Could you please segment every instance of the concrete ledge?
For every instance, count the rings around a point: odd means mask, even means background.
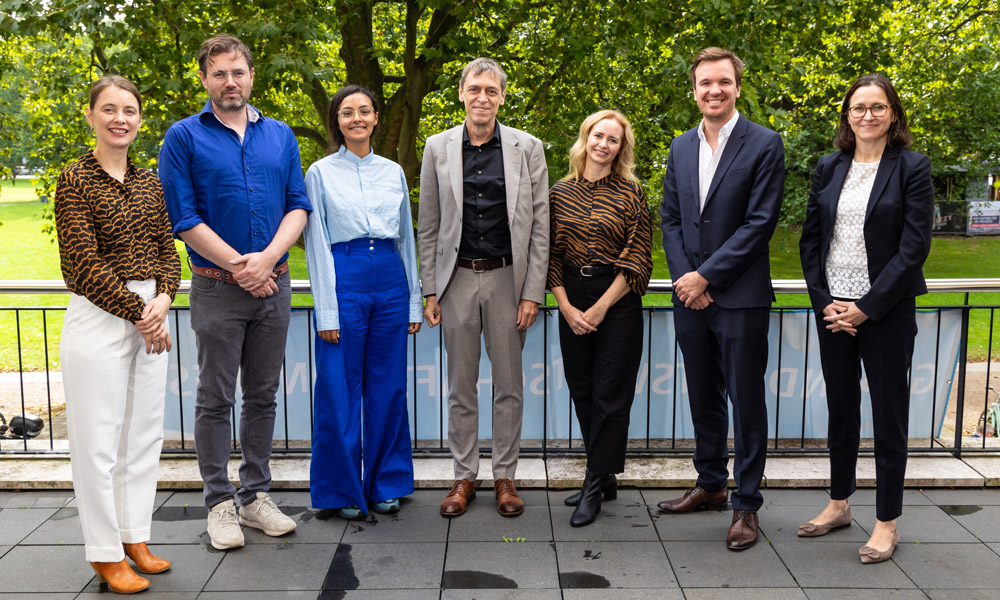
[[[914,488],[947,487],[1000,487],[1000,456],[971,455],[961,460],[948,456],[917,456],[908,459],[906,486]],[[0,460],[0,489],[72,489],[72,479],[69,458],[48,456],[2,456]],[[683,488],[693,486],[697,476],[690,458],[628,458],[624,472],[619,478],[619,484],[628,487],[663,488]],[[577,488],[582,484],[586,460],[582,457],[551,457],[547,461],[540,458],[521,458],[515,483],[522,488]],[[826,456],[802,456],[798,457],[774,457],[767,459],[763,487],[778,488],[828,487],[829,483],[829,464]],[[202,482],[194,456],[165,458],[160,461],[159,488],[167,490],[202,489]],[[309,489],[309,456],[277,457],[272,459],[273,489]],[[415,458],[415,488],[449,488],[454,479],[452,459],[445,457]],[[859,487],[874,487],[875,479],[874,457],[863,457],[858,460],[857,481]],[[488,489],[494,482],[489,457],[483,457],[481,463],[478,484]],[[239,460],[233,459],[229,465],[229,478],[237,483]]]

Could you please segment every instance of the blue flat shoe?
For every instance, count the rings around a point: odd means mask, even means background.
[[[338,512],[340,518],[347,520],[355,520],[361,518],[365,516],[357,505],[353,505],[346,507],[340,508]]]
[[[374,511],[383,514],[389,514],[398,512],[400,509],[400,501],[396,498],[374,503],[372,507]]]

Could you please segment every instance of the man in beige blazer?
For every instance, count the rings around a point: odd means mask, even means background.
[[[496,116],[505,99],[506,74],[496,61],[479,57],[464,67],[460,81],[459,98],[465,105],[465,123],[426,139],[421,172],[418,238],[423,293],[427,299],[424,315],[431,328],[441,323],[448,360],[449,410],[449,443],[455,462],[455,482],[441,505],[441,514],[448,517],[462,515],[474,495],[479,466],[478,390],[481,334],[492,366],[493,408],[492,460],[495,494],[501,516],[517,516],[524,510],[513,483],[518,459],[522,420],[523,384],[521,354],[527,329],[534,323],[544,296],[549,244],[548,176],[542,143],[530,134],[498,124]]]

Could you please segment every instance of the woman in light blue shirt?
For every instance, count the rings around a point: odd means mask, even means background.
[[[314,397],[314,425],[310,486],[312,507],[338,509],[341,517],[351,519],[367,515],[369,503],[376,512],[389,513],[399,510],[399,497],[413,493],[413,471],[406,399],[406,339],[420,329],[422,306],[409,197],[404,173],[399,165],[375,154],[369,142],[378,125],[377,102],[372,92],[354,85],[342,88],[332,99],[329,119],[335,151],[309,167],[305,178],[306,190],[314,209],[305,232],[306,254],[315,306],[317,379]]]

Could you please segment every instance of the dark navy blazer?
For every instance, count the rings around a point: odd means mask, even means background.
[[[708,291],[717,305],[723,308],[743,308],[770,307],[774,298],[770,277],[768,247],[779,217],[785,175],[783,142],[778,134],[750,121],[741,114],[725,147],[707,195],[704,209],[699,215],[699,139],[696,127],[676,138],[671,145],[663,188],[663,199],[660,210],[663,234],[663,243],[671,277],[674,281],[695,269],[709,282]],[[683,304],[674,294],[674,304]]]
[[[901,300],[923,294],[927,291],[921,267],[930,251],[933,219],[933,187],[930,162],[926,156],[900,147],[887,146],[882,155],[866,210],[864,234],[871,290],[856,302],[858,308],[874,321],[878,321]],[[800,244],[800,257],[813,308],[818,314],[832,302],[826,277],[825,266],[842,188],[854,154],[838,151],[821,158],[813,178]]]

